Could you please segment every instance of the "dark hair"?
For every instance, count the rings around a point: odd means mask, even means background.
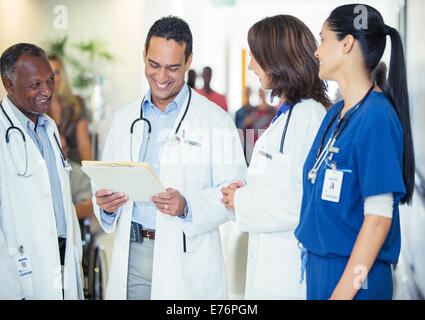
[[[385,89],[386,80],[387,72],[387,68],[385,63],[381,61],[382,62],[379,62],[377,66],[373,69],[372,74],[372,79],[376,84],[378,86],[383,90]]]
[[[13,76],[15,70],[17,61],[22,55],[27,54],[33,57],[40,57],[38,56],[44,57],[48,59],[45,51],[41,48],[35,45],[27,43],[20,43],[12,46],[5,50],[0,58],[0,62],[1,78],[7,78],[14,81]]]
[[[272,90],[272,96],[280,96],[284,93],[287,103],[293,105],[305,98],[312,98],[328,108],[331,104],[326,94],[326,84],[318,77],[319,69],[319,60],[313,55],[317,48],[316,41],[312,33],[304,23],[295,17],[288,15],[276,15],[278,16],[268,17],[254,24],[250,29],[248,33],[248,42],[251,53],[269,78],[269,83]]]
[[[336,32],[338,40],[344,39],[347,35],[351,35],[359,42],[366,66],[371,72],[377,66],[383,55],[386,45],[386,35],[390,36],[391,42],[391,55],[388,78],[385,87],[383,91],[394,107],[403,128],[404,136],[403,169],[403,177],[407,193],[400,203],[411,203],[414,187],[415,163],[410,121],[408,92],[407,88],[406,69],[402,42],[399,34],[397,30],[385,24],[381,15],[376,9],[368,5],[358,4],[351,4],[338,7],[332,11],[327,21],[329,29]]]
[[[168,16],[160,19],[155,22],[151,27],[148,33],[145,44],[146,52],[148,52],[151,37],[154,36],[164,38],[168,40],[172,39],[179,43],[180,45],[185,44],[185,62],[188,58],[192,52],[192,34],[188,24],[182,19],[178,17],[172,16]]]

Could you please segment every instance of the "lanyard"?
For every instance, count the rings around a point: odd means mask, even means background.
[[[345,129],[348,124],[348,122],[351,117],[360,107],[366,99],[375,86],[373,84],[366,94],[355,106],[352,112],[349,113],[349,114],[338,120],[337,126],[335,131],[330,139],[331,141],[332,139],[333,138],[338,139],[341,134]],[[320,145],[316,157],[316,161],[317,161],[322,151],[322,149],[325,137],[328,131],[332,125],[333,123],[339,115],[344,107],[344,103],[343,103],[338,111],[333,117],[325,129],[325,130],[322,136]],[[341,124],[344,120],[344,124],[341,128]]]
[[[344,102],[338,111],[333,117],[325,129],[321,139],[321,142],[317,153],[315,162],[313,168],[309,171],[308,175],[308,179],[314,184],[317,176],[317,173],[320,167],[330,150],[334,145],[336,141],[348,125],[348,121],[361,106],[375,86],[373,84],[364,97],[354,106],[352,111],[349,114],[338,120],[337,126],[334,132],[329,139],[325,147],[323,149],[324,140],[327,133],[330,128],[334,122],[341,112],[344,107]],[[344,123],[341,128],[342,121]]]

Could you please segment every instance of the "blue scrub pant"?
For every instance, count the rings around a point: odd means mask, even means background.
[[[330,298],[344,271],[346,265],[348,261],[348,257],[323,257],[308,252],[308,259],[306,268],[307,300],[326,300]],[[391,300],[393,292],[392,274],[391,265],[387,263],[376,261],[367,275],[367,280],[354,298],[356,300]]]

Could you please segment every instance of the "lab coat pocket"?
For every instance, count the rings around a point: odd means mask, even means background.
[[[283,154],[279,152],[275,152],[277,153],[273,153],[273,159],[270,164],[268,177],[271,179],[268,183],[275,188],[279,188],[279,192],[285,197],[295,197],[298,199],[290,199],[298,201],[294,201],[300,205],[301,205],[301,188],[300,184],[301,180],[297,177],[302,175],[297,171],[297,167],[293,160],[292,156],[287,154]],[[297,211],[300,209],[293,209]]]
[[[196,165],[200,163],[202,151],[202,145],[200,142],[193,140],[184,139],[181,144],[181,160],[183,165]]]
[[[274,176],[277,178],[287,177],[291,171],[291,158],[289,155],[280,153],[281,152],[277,152],[272,154],[273,158],[268,167],[268,169],[275,173]]]
[[[221,263],[221,252],[219,249],[218,240],[218,236],[216,232],[213,231],[192,237],[186,237],[186,251],[183,255],[183,273],[193,274],[212,275],[220,272]]]
[[[271,163],[270,154],[266,153],[264,150],[260,150],[260,148],[255,148],[248,168],[247,175],[252,177],[256,177],[263,176],[266,174],[267,170]]]
[[[189,166],[195,165],[208,164],[209,158],[204,145],[203,141],[201,137],[196,137],[189,139],[183,139],[181,145],[181,160],[183,165],[191,165]]]
[[[293,237],[289,238],[278,233],[264,233],[260,235],[258,250],[254,283],[255,290],[258,292],[258,296],[264,297],[266,299],[305,299],[305,281],[300,285],[300,270],[301,266],[300,257],[300,251],[297,245],[297,241]]]

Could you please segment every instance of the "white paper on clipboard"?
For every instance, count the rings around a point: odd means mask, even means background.
[[[99,189],[109,189],[115,192],[122,192],[126,194],[131,201],[150,201],[150,197],[162,192],[165,192],[165,189],[158,178],[147,163],[143,162],[114,162],[92,161],[82,161],[82,169]]]

